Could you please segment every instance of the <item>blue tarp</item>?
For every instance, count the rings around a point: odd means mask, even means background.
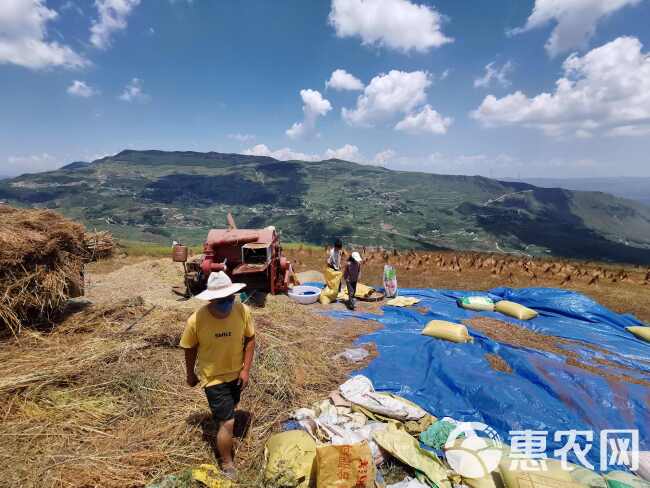
[[[399,394],[419,404],[437,417],[449,416],[459,420],[482,422],[491,426],[507,441],[510,431],[521,430],[549,431],[547,454],[553,458],[553,450],[562,447],[565,442],[554,442],[554,432],[573,430],[594,430],[595,439],[588,457],[596,466],[599,460],[599,434],[603,429],[639,429],[642,450],[650,450],[650,345],[634,337],[624,327],[643,324],[632,316],[616,314],[583,295],[565,290],[541,288],[511,289],[498,287],[486,294],[495,300],[507,299],[535,309],[541,315],[530,321],[520,321],[495,312],[471,312],[458,307],[455,301],[460,297],[487,293],[431,289],[400,289],[400,295],[421,298],[417,307],[403,308],[384,306],[383,315],[349,312],[332,312],[328,315],[376,320],[385,325],[382,329],[360,338],[358,342],[375,342],[379,355],[360,373],[369,377],[377,389]],[[477,316],[488,317],[512,323],[538,333],[584,342],[561,346],[577,353],[579,362],[597,367],[601,374],[568,365],[564,356],[500,343],[469,327],[475,343],[457,344],[420,335],[421,330],[428,321],[436,319],[460,322]],[[499,372],[492,368],[486,357],[486,353],[497,353],[513,369],[512,373]],[[597,360],[614,362],[616,367],[599,364]],[[602,376],[607,371],[612,377]]]

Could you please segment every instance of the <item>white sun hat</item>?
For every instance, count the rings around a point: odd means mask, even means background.
[[[359,263],[363,261],[362,260],[361,255],[357,252],[356,251],[351,254],[352,259]]]
[[[208,279],[206,290],[196,295],[196,298],[203,300],[212,300],[227,297],[233,295],[247,286],[242,283],[233,283],[228,275],[222,271],[217,272],[212,272]]]

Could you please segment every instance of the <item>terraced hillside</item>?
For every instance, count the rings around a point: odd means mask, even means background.
[[[166,242],[173,238],[200,243],[209,228],[224,225],[227,212],[232,211],[240,227],[260,227],[273,224],[282,231],[284,240],[322,244],[339,235],[349,243],[393,248],[432,249],[446,248],[481,251],[496,251],[532,255],[552,255],[588,259],[650,263],[650,207],[600,192],[578,192],[552,188],[540,188],[524,183],[498,181],[482,177],[438,175],[396,171],[337,160],[314,162],[295,161],[283,162],[271,158],[233,154],[128,150],[90,163],[75,162],[56,171],[22,176],[0,182],[0,199],[15,204],[54,208],[93,227],[107,229],[122,238]]]

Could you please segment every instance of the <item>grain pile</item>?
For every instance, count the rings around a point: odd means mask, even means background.
[[[86,232],[84,235],[84,244],[88,257],[89,262],[107,258],[113,255],[115,244],[112,235],[106,231],[98,231],[94,232]]]
[[[83,264],[86,254],[84,247],[84,229],[82,225],[73,222],[52,211],[36,209],[18,209],[0,204],[0,334],[4,335],[8,333],[18,334],[24,325],[39,325],[48,323],[60,314],[68,298],[80,295],[83,289]]]

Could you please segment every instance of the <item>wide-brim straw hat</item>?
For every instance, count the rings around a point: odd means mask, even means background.
[[[222,271],[217,272],[212,272],[208,279],[206,290],[196,295],[196,298],[203,300],[211,300],[225,298],[235,294],[245,288],[247,284],[239,283],[233,283],[228,275]]]

